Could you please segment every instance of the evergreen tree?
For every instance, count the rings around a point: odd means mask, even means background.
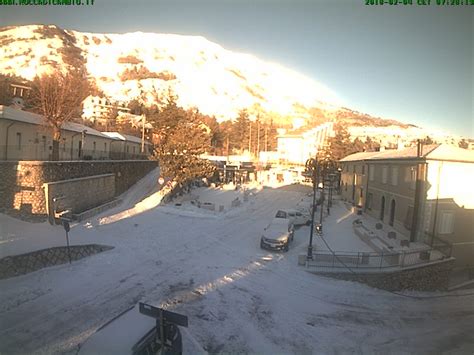
[[[246,110],[241,110],[237,119],[232,125],[232,128],[230,134],[230,141],[233,147],[241,153],[246,149],[248,149],[248,145],[250,137],[250,121],[248,113]]]
[[[152,124],[157,139],[155,143],[155,157],[159,160],[161,170],[163,175],[174,180],[180,185],[199,177],[208,176],[212,175],[214,169],[209,162],[199,157],[210,150],[210,136],[204,123],[201,114],[196,110],[185,110],[177,105],[177,98],[171,91],[164,100],[165,104],[161,109],[149,115],[148,120]]]
[[[329,147],[328,152],[331,160],[338,161],[346,156],[355,152],[353,145],[350,139],[350,135],[345,127],[341,124],[335,124],[334,128],[335,132],[335,136],[328,139]]]

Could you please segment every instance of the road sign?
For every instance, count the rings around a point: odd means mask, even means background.
[[[163,316],[163,321],[185,327],[188,327],[188,317],[177,313],[172,312],[162,309],[140,302],[139,305],[139,312],[143,314],[159,320],[160,318],[160,312]]]

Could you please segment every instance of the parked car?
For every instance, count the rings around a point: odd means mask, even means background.
[[[294,238],[294,230],[293,225],[288,219],[279,217],[273,219],[271,223],[266,227],[261,237],[260,246],[263,249],[278,250],[289,251],[289,244]]]
[[[305,213],[304,211],[291,209],[292,210],[278,210],[275,216],[275,218],[279,218],[288,219],[293,226],[308,225],[311,223],[311,217],[309,213]]]

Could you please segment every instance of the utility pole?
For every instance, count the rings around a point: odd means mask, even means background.
[[[267,151],[267,128],[268,130],[266,123],[265,125],[265,137],[264,139],[265,151]]]
[[[316,181],[317,177],[317,159],[309,158],[306,163],[306,170],[311,172],[311,176],[313,185],[313,196],[311,210],[311,220],[310,233],[310,237],[307,254],[307,260],[313,260],[313,256],[312,251],[313,247],[312,244],[313,240],[314,224],[315,213],[316,195],[316,189],[317,185]]]
[[[252,123],[249,119],[249,146],[248,148],[250,154],[251,152],[251,146],[252,130]]]
[[[145,126],[146,116],[144,115],[142,115],[142,127],[141,150],[142,155],[144,152],[144,148],[145,132]]]
[[[260,126],[259,115],[257,118],[257,155],[256,153],[258,159],[260,148]]]

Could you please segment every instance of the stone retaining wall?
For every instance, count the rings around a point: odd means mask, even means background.
[[[316,274],[349,281],[354,281],[366,284],[373,287],[391,291],[408,290],[426,291],[447,290],[451,271],[454,265],[455,258],[453,258],[421,266],[402,269],[402,270],[367,273],[333,272],[335,273],[312,271],[308,271]]]
[[[32,272],[46,267],[63,264],[69,262],[67,247],[55,247],[20,255],[10,256],[0,259],[0,279],[4,279],[13,277]],[[71,246],[70,248],[71,260],[74,261],[111,249],[114,247],[94,244],[89,245]]]
[[[36,216],[47,217],[45,192],[42,186],[46,183],[105,174],[115,174],[115,196],[124,192],[149,172],[158,166],[158,162],[145,160],[127,160],[123,161],[77,161],[55,162],[31,161],[0,161],[0,211],[26,218]]]
[[[54,182],[45,183],[44,187],[46,198],[47,213],[54,218],[55,209],[58,211],[70,210],[72,214],[78,214],[95,207],[110,201],[115,197],[115,174],[104,174],[80,178],[71,179]],[[53,203],[54,198],[60,199]]]

